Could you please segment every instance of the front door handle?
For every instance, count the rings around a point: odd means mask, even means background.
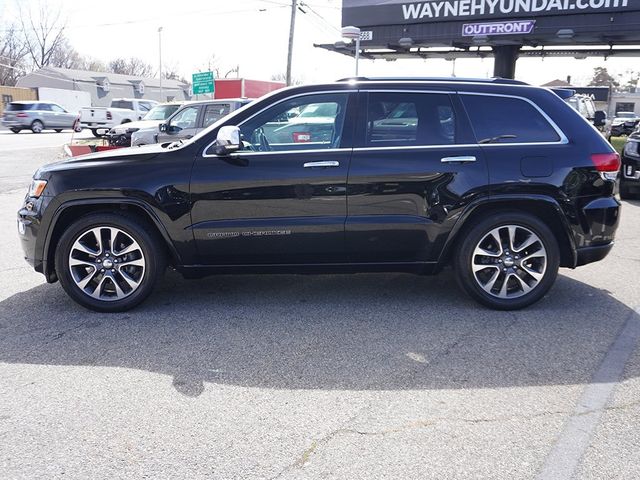
[[[441,163],[466,163],[473,162],[477,161],[475,156],[456,156],[454,157],[445,157],[441,159]]]
[[[339,164],[340,165],[338,161],[320,161],[316,162],[308,162],[303,164],[304,168],[318,168],[335,167],[339,167]]]

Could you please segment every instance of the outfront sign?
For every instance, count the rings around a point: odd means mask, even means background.
[[[502,35],[525,34],[529,34],[532,32],[535,25],[535,20],[524,20],[520,21],[491,22],[479,23],[464,24],[462,27],[462,36],[467,37],[473,37],[483,35]]]
[[[415,2],[403,0],[343,0],[343,25],[370,26],[450,21],[463,21],[475,19],[501,19],[597,13],[620,12],[638,9],[640,1],[636,0],[430,0]]]

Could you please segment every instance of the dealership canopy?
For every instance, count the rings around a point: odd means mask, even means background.
[[[361,28],[361,55],[365,58],[385,58],[389,60],[414,57],[425,58],[496,57],[496,76],[513,77],[517,56],[562,56],[583,58],[589,56],[640,56],[640,33],[640,0],[428,0],[416,2],[401,0],[343,0],[342,24]],[[354,45],[342,42],[317,46],[349,55],[354,55]]]

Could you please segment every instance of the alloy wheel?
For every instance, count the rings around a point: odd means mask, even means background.
[[[474,279],[483,290],[493,296],[502,299],[513,299],[528,294],[538,286],[545,274],[548,262],[546,249],[540,238],[531,230],[519,225],[503,225],[493,229],[483,236],[474,249],[471,262]]]
[[[68,266],[72,278],[78,288],[85,294],[95,299],[105,301],[114,301],[123,299],[134,293],[140,286],[144,277],[146,265],[145,257],[141,247],[133,237],[121,229],[110,226],[99,226],[87,230],[76,238],[69,253]]]

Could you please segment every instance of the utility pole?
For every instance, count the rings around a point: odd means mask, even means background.
[[[297,6],[298,0],[292,0],[290,28],[289,36],[288,49],[288,54],[286,74],[286,85],[289,86],[292,84],[291,72],[292,66],[292,62],[293,44],[294,38],[295,22]]]
[[[162,73],[162,32],[163,28],[161,25],[158,29],[159,41],[159,74],[160,96],[160,100],[164,102],[163,98]]]

